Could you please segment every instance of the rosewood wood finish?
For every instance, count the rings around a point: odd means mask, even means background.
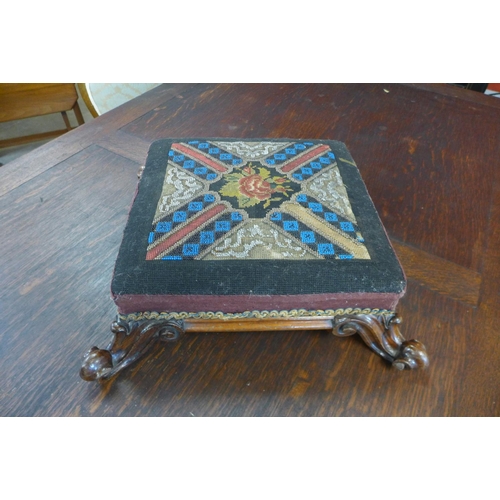
[[[106,349],[92,348],[85,354],[83,365],[80,371],[81,378],[87,381],[107,380],[141,358],[150,348],[155,340],[172,341],[178,340],[184,332],[220,332],[277,331],[312,330],[332,330],[334,335],[344,337],[358,333],[365,343],[375,352],[388,361],[398,370],[421,368],[427,368],[429,363],[425,346],[416,340],[405,341],[398,329],[401,319],[396,315],[359,314],[319,319],[315,318],[282,320],[263,319],[233,320],[200,320],[174,321],[168,320],[114,321],[110,327],[115,337]]]
[[[441,85],[231,85],[165,84],[0,168],[0,306],[3,318],[0,328],[0,415],[5,416],[270,416],[499,416],[500,386],[498,320],[500,285],[500,171],[496,165],[500,150],[500,100],[463,89]],[[251,331],[247,322],[235,333],[210,332],[200,323],[198,331],[170,344],[153,341],[147,354],[126,369],[126,373],[99,384],[88,384],[78,377],[82,354],[90,345],[99,343],[116,309],[109,296],[109,283],[140,167],[152,140],[168,136],[281,137],[287,136],[336,139],[348,144],[408,277],[408,290],[398,306],[407,334],[420,339],[429,349],[430,368],[399,373],[364,347],[359,334],[338,342],[328,340],[328,330]],[[399,352],[405,347],[388,331],[379,337]],[[342,330],[347,334],[361,327],[358,323]]]
[[[113,340],[106,349],[91,348],[85,356],[84,363],[80,371],[80,377],[87,381],[108,379],[139,359],[151,348],[154,340],[169,341],[177,341],[184,332],[183,322],[176,321],[146,320],[135,322],[128,322],[116,321],[112,323],[111,330],[114,335]]]
[[[348,336],[358,333],[369,347],[399,370],[421,368],[427,368],[429,364],[427,353],[424,345],[416,340],[405,340],[400,333],[398,325],[402,322],[397,314],[390,316],[360,314],[341,316],[333,319],[333,334],[341,337]]]

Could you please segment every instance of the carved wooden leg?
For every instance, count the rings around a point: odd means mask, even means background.
[[[391,363],[396,368],[400,370],[407,369],[426,368],[429,363],[425,346],[417,340],[405,340],[399,330],[400,318],[395,314],[391,316],[381,315],[360,314],[354,315],[339,316],[333,320],[333,334],[340,337],[348,336],[358,333],[364,341],[372,350]]]
[[[183,322],[171,320],[144,320],[130,322],[114,321],[110,327],[115,337],[105,350],[93,347],[86,353],[80,374],[85,381],[103,380],[108,379],[143,356],[151,347],[156,340],[169,341],[176,341],[184,331]]]

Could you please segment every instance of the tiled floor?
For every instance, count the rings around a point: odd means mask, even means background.
[[[60,113],[14,121],[6,123],[0,123],[0,140],[9,138],[38,133],[64,128],[64,124],[63,119]],[[20,146],[0,149],[0,166],[9,162],[35,149],[49,141],[44,140]],[[485,94],[500,98],[500,84],[489,84]],[[79,98],[78,102],[80,106],[85,122],[94,119],[85,105],[83,99]],[[67,112],[72,126],[76,126],[77,122],[72,112]]]

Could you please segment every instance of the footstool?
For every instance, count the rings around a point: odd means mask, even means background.
[[[424,367],[429,365],[425,347],[416,340],[405,341],[398,330],[400,320],[394,311],[407,286],[405,276],[355,164],[345,145],[338,141],[289,139],[164,139],[152,143],[140,179],[115,266],[111,289],[118,315],[111,327],[113,339],[106,349],[93,348],[86,354],[80,374],[84,380],[108,379],[138,359],[157,341],[175,341],[186,332],[285,330],[329,330],[341,337],[358,333],[368,346],[398,369]]]

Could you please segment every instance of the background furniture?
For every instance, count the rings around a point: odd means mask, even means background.
[[[0,168],[0,305],[2,316],[0,331],[0,415],[112,415],[215,416],[260,415],[473,416],[499,416],[500,348],[498,337],[498,311],[500,292],[500,170],[496,167],[500,151],[500,100],[448,85],[294,85],[164,84]],[[137,172],[152,141],[166,136],[281,137],[287,135],[336,139],[345,142],[355,160],[408,277],[408,291],[397,307],[404,319],[403,330],[426,345],[432,362],[428,371],[396,372],[353,337],[342,342],[324,340],[328,332],[238,333],[189,335],[177,343],[156,348],[120,378],[106,385],[88,384],[78,377],[82,354],[89,346],[101,342],[116,307],[108,295],[112,271],[137,181]]]
[[[456,85],[466,89],[484,93],[485,91],[488,87],[488,83],[457,83]]]
[[[18,145],[30,142],[53,138],[72,130],[67,114],[69,110],[73,111],[79,125],[85,123],[77,101],[78,95],[74,84],[48,83],[36,83],[32,84],[0,84],[0,122],[4,122],[61,112],[66,128],[58,130],[1,140],[0,148]]]
[[[94,117],[101,115],[156,87],[160,83],[79,83],[78,88],[87,107]]]

